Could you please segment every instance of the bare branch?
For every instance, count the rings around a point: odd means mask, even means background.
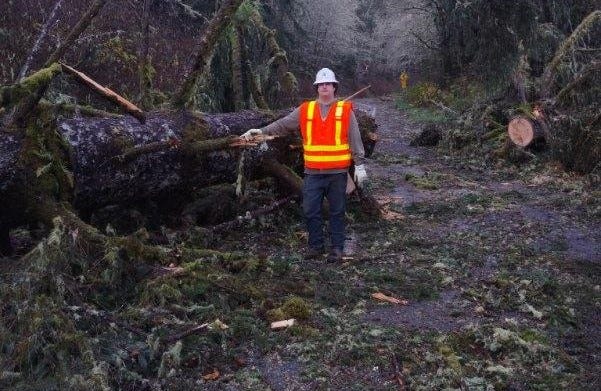
[[[432,42],[428,42],[424,39],[417,33],[411,29],[410,34],[413,36],[425,47],[430,50],[441,52],[441,50],[439,47],[435,46],[434,47]]]
[[[55,23],[56,19],[56,14],[58,10],[61,6],[62,0],[57,0],[46,22],[42,28],[39,35],[24,64],[20,71],[19,75],[17,79],[19,83],[24,79],[27,73],[29,67],[32,61],[34,56],[36,55],[43,40],[46,36],[51,26]]]
[[[90,24],[108,0],[96,0],[79,20],[62,43],[50,56],[46,62],[45,67],[59,60],[80,35]]]

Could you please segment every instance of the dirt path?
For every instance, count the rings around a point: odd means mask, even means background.
[[[376,108],[381,139],[370,170],[379,199],[391,210],[401,211],[403,245],[396,252],[397,259],[435,272],[441,280],[434,300],[415,300],[402,309],[378,306],[370,308],[365,317],[367,323],[398,327],[405,332],[411,330],[461,334],[493,328],[512,328],[519,334],[523,329],[536,330],[558,352],[570,352],[575,371],[568,377],[575,383],[580,389],[598,389],[601,360],[598,355],[601,337],[598,312],[601,262],[601,226],[597,201],[593,201],[582,180],[560,172],[542,168],[486,167],[476,159],[467,161],[449,157],[434,149],[411,147],[408,143],[421,129],[395,108],[391,100],[366,99],[359,102]],[[466,352],[456,346],[458,356],[466,358]],[[515,373],[525,370],[516,364]],[[514,364],[522,359],[514,357]]]

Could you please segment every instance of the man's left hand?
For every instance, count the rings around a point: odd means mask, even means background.
[[[356,165],[354,168],[354,180],[356,184],[359,188],[363,188],[364,185],[367,181],[367,174],[365,168],[366,167],[362,164],[360,165]]]

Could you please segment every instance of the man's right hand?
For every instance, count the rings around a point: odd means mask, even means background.
[[[250,129],[241,135],[239,137],[244,140],[247,141],[251,140],[254,137],[262,134],[262,130],[253,128],[254,129]]]

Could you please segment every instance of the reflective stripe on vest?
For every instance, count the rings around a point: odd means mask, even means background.
[[[303,135],[304,159],[306,168],[315,169],[336,169],[349,167],[351,163],[351,153],[348,141],[348,136],[351,106],[347,103],[347,112],[345,112],[345,101],[337,101],[334,110],[334,118],[331,117],[329,112],[326,119],[322,119],[320,115],[316,113],[318,106],[316,101],[311,101],[301,106],[305,112],[301,113],[301,126]]]
[[[306,131],[307,135],[307,139],[306,144],[311,146],[312,142],[312,128],[313,121],[316,102],[317,101],[310,101],[308,105]]]

